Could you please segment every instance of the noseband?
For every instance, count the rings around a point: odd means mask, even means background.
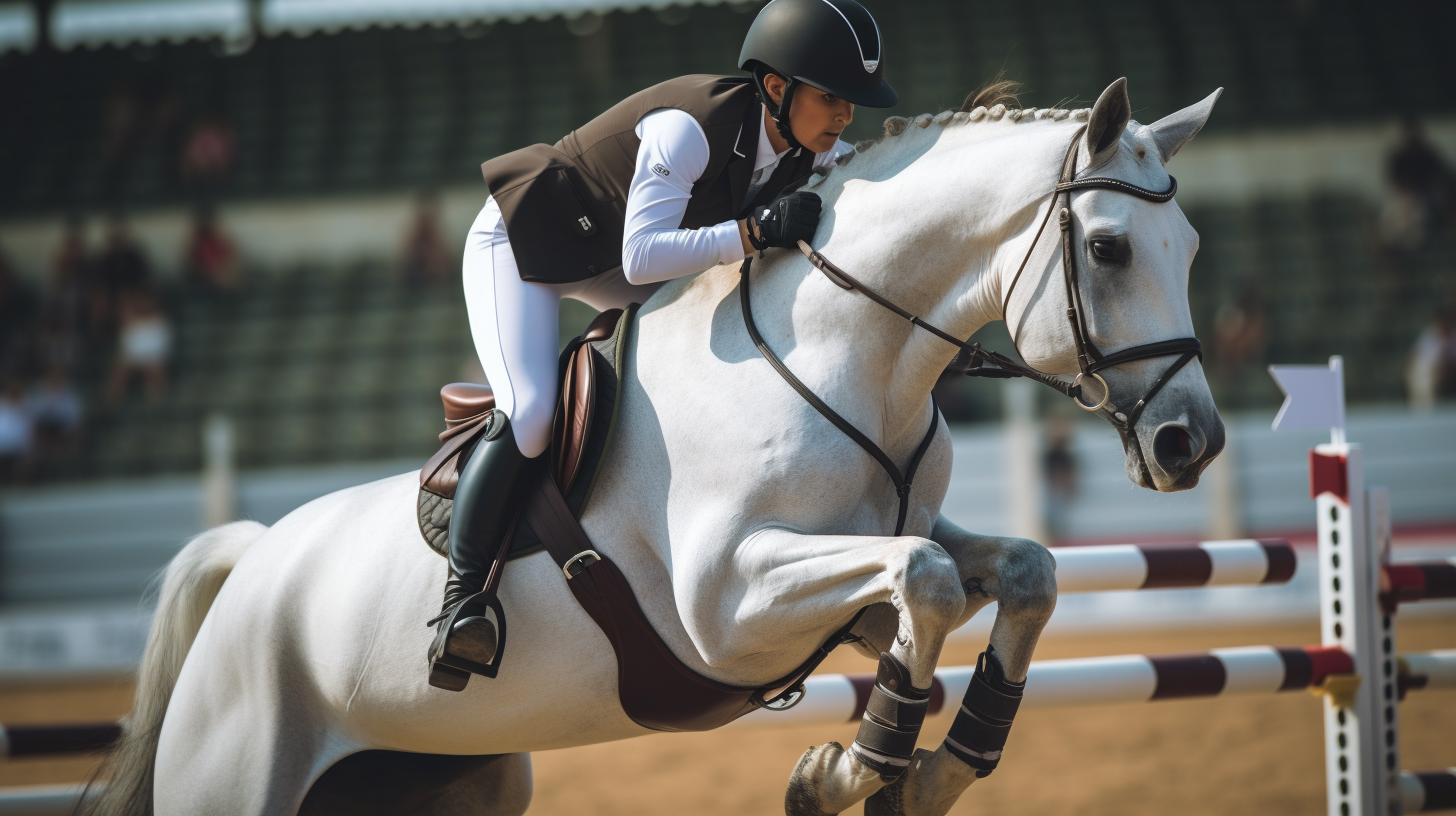
[[[1067,316],[1077,355],[1079,373],[1071,382],[1043,373],[975,343],[961,340],[904,309],[829,261],[826,257],[801,240],[798,246],[812,264],[842,289],[858,291],[881,306],[960,349],[958,367],[965,375],[998,378],[1026,377],[1059,390],[1085,411],[1102,414],[1126,441],[1129,437],[1136,447],[1147,484],[1153,484],[1140,445],[1132,432],[1145,407],[1193,357],[1201,358],[1201,343],[1194,337],[1157,341],[1104,354],[1096,347],[1087,329],[1072,238],[1070,209],[1072,192],[1087,189],[1108,189],[1157,203],[1166,203],[1175,196],[1177,185],[1171,175],[1169,189],[1158,193],[1121,180],[1105,177],[1075,178],[1075,162],[1085,126],[1077,131],[1068,149],[1049,206],[1003,300],[1003,319],[1015,288],[1060,200],[1066,197],[1059,214],[1063,276],[1068,305]],[[936,416],[903,475],[880,448],[829,407],[793,375],[762,339],[752,318],[749,294],[751,257],[741,265],[740,298],[745,325],[758,350],[802,397],[879,462],[895,485],[900,502],[896,536],[902,531],[908,506],[910,481],[935,432]],[[1099,371],[1129,362],[1175,355],[1179,356],[1126,413],[1111,401],[1111,390]],[[1094,378],[1103,390],[1103,399],[1093,406],[1082,401],[1082,382]]]

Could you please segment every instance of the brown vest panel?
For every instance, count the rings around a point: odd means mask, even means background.
[[[535,144],[483,163],[483,176],[503,215],[522,279],[557,284],[586,279],[621,267],[626,203],[640,141],[634,130],[642,118],[656,109],[677,108],[693,116],[704,130],[710,150],[709,164],[694,187],[680,228],[698,229],[743,217],[750,205],[761,203],[806,180],[812,170],[813,155],[801,150],[784,158],[754,203],[745,201],[758,145],[760,105],[750,78],[694,74],[664,82],[632,95],[552,145]]]

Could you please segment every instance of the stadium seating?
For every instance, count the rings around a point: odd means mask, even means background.
[[[176,335],[172,387],[162,406],[147,406],[138,395],[121,408],[106,408],[99,392],[108,353],[91,360],[92,444],[81,458],[65,463],[52,478],[90,478],[194,471],[201,466],[200,434],[206,416],[223,412],[237,423],[239,464],[250,468],[429,456],[441,422],[437,391],[442,384],[464,377],[475,355],[457,283],[425,287],[396,280],[393,269],[380,262],[249,271],[247,288],[237,295],[220,296],[178,286],[166,291]],[[1403,365],[1412,338],[1430,318],[1442,282],[1442,260],[1456,252],[1448,235],[1427,252],[1390,258],[1379,252],[1370,225],[1375,215],[1363,200],[1320,196],[1309,200],[1265,200],[1246,205],[1190,207],[1186,213],[1203,237],[1189,282],[1195,327],[1211,357],[1217,354],[1213,315],[1247,288],[1256,292],[1268,315],[1268,359],[1317,363],[1333,351],[1347,356],[1349,399],[1359,403],[1401,398]],[[1229,376],[1208,365],[1216,397],[1224,410],[1274,407],[1279,393],[1257,362]],[[990,419],[1000,411],[996,384],[967,380],[950,383],[940,402],[951,420]],[[563,307],[562,341],[588,323],[592,310],[569,300]],[[980,338],[1003,351],[1011,347],[998,323]]]
[[[207,43],[0,56],[0,91],[8,121],[0,131],[0,214],[187,202],[190,191],[179,176],[177,154],[187,128],[199,115],[218,114],[235,130],[238,154],[234,178],[222,194],[231,197],[283,196],[475,183],[479,161],[525,143],[551,141],[633,90],[681,73],[731,70],[755,4],[610,14],[592,36],[576,37],[560,19],[447,29],[387,30],[263,38],[241,56],[221,56]],[[1380,119],[1409,111],[1431,116],[1456,110],[1456,4],[1430,1],[1390,5],[1358,0],[1268,5],[1251,0],[1171,4],[1142,0],[1107,9],[1073,0],[1003,4],[929,0],[878,7],[896,83],[904,92],[896,113],[930,112],[957,104],[972,87],[1001,70],[1028,83],[1027,104],[1091,100],[1112,76],[1129,76],[1140,118],[1164,114],[1220,85],[1228,87],[1211,130]],[[121,86],[134,89],[143,126],[131,145],[107,155],[108,107]],[[870,136],[881,116],[862,115],[850,135]]]
[[[234,132],[237,154],[231,179],[209,195],[229,201],[407,191],[479,183],[478,162],[525,143],[551,141],[635,89],[684,72],[732,71],[753,3],[609,14],[595,33],[577,37],[561,19],[441,29],[385,30],[262,39],[240,56],[204,43],[0,56],[0,218],[189,204],[199,193],[179,173],[178,155],[188,126],[201,115],[219,115]],[[1152,119],[1223,85],[1229,88],[1209,129],[1227,131],[1456,113],[1456,4],[1425,0],[1394,5],[1354,0],[1269,5],[1251,0],[1187,3],[1138,0],[1112,8],[1071,0],[998,4],[929,1],[875,4],[902,102],[891,114],[942,110],[1000,69],[1027,82],[1026,105],[1089,101],[1112,76],[1129,76],[1139,118]],[[457,284],[419,290],[402,284],[382,259],[368,264],[248,270],[242,294],[219,298],[176,286],[164,292],[177,334],[173,386],[163,405],[104,408],[99,392],[110,352],[94,353],[84,374],[94,420],[87,452],[48,474],[56,479],[192,472],[201,465],[200,426],[211,412],[226,412],[237,422],[240,465],[249,468],[429,455],[439,421],[435,392],[474,356]],[[1211,349],[1215,312],[1247,290],[1256,292],[1269,315],[1268,359],[1316,363],[1332,352],[1346,354],[1351,401],[1395,400],[1403,396],[1401,360],[1442,297],[1455,247],[1448,233],[1420,252],[1394,256],[1377,249],[1372,204],[1352,197],[1317,195],[1186,207],[1203,240],[1189,283],[1196,330]],[[1256,365],[1213,381],[1222,406],[1235,409],[1276,404],[1278,391]],[[999,411],[995,385],[963,382],[942,403],[955,419],[989,418]],[[118,88],[132,88],[141,124],[126,145],[108,145]],[[861,114],[848,136],[875,134],[882,112]],[[578,309],[564,323],[578,328],[586,319]]]

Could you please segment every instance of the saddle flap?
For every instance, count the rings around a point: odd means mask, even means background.
[[[596,386],[595,351],[589,343],[611,337],[623,310],[613,309],[599,314],[589,325],[574,348],[569,349],[561,381],[557,409],[553,422],[552,447],[556,479],[563,492],[569,491],[580,468],[589,438],[594,412]]]
[[[551,442],[556,478],[563,491],[567,491],[581,469],[592,425],[596,390],[596,370],[591,343],[610,338],[616,328],[623,310],[615,309],[598,314],[580,337],[569,346],[565,357]],[[427,492],[446,499],[453,498],[461,469],[468,457],[469,447],[486,427],[488,419],[496,404],[491,386],[472,383],[450,383],[440,390],[446,421],[446,430],[440,434],[442,446],[420,471],[420,487]]]

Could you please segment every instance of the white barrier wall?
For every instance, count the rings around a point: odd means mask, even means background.
[[[80,671],[112,672],[131,663],[139,653],[147,617],[139,602],[145,585],[202,524],[202,489],[200,477],[0,493],[0,674],[29,676]],[[1066,596],[1047,630],[1052,634],[1160,625],[1181,626],[1238,619],[1248,625],[1313,619],[1317,589],[1306,552],[1291,583],[1273,587],[1222,587]],[[1389,486],[1395,524],[1456,524],[1456,509],[1449,488],[1456,480],[1456,410],[1416,416],[1400,410],[1358,412],[1350,419],[1350,437],[1363,442],[1369,481]],[[1208,526],[1207,485],[1181,494],[1160,495],[1132,486],[1123,474],[1116,435],[1110,428],[1091,423],[1079,426],[1074,449],[1082,462],[1083,490],[1070,511],[1072,526],[1089,539],[1200,540]],[[1265,415],[1231,419],[1244,532],[1311,530],[1306,451],[1321,434],[1270,433]],[[994,534],[1009,533],[1004,486],[999,477],[1003,449],[1000,429],[993,426],[954,429],[956,462],[945,506],[946,515],[968,528]],[[238,480],[237,510],[240,516],[271,524],[296,507],[327,492],[418,468],[419,462],[401,461],[241,474]],[[984,643],[994,607],[982,613],[954,636]],[[1443,557],[1449,551],[1401,549],[1397,559]],[[1231,552],[1213,577],[1237,576],[1240,561]],[[1451,615],[1456,602],[1416,606],[1421,613]]]

